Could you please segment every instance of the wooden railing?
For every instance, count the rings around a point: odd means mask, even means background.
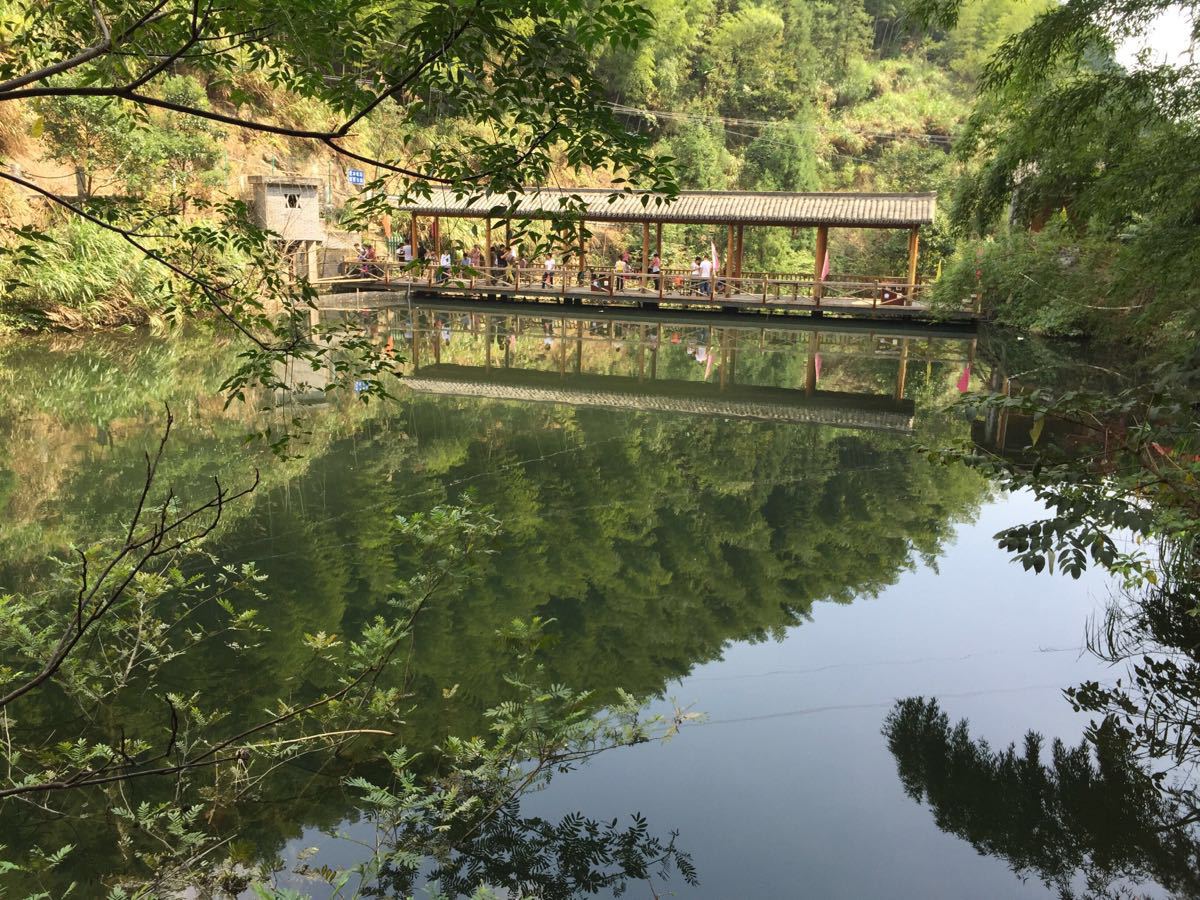
[[[348,285],[396,287],[417,286],[452,292],[459,290],[504,293],[519,292],[545,296],[602,297],[702,305],[778,305],[879,307],[884,306],[926,306],[929,284],[904,285],[902,277],[835,275],[818,282],[811,273],[744,273],[739,278],[716,274],[702,280],[688,269],[666,268],[659,274],[615,270],[612,265],[560,266],[548,274],[541,265],[492,268],[459,265],[444,269],[436,265],[385,260],[350,260],[343,261],[343,276],[317,280],[317,286]]]

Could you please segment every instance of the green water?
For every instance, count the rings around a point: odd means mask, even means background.
[[[994,424],[968,422],[949,407],[965,380],[978,389],[1000,368],[1035,362],[1056,378],[1075,377],[1070,353],[942,334],[740,329],[642,319],[564,321],[431,310],[366,320],[378,338],[416,358],[393,402],[365,406],[342,394],[306,408],[302,427],[269,396],[226,408],[216,389],[238,349],[206,336],[158,341],[139,336],[38,341],[0,346],[0,510],[0,590],[34,589],[72,545],[114,527],[128,512],[169,404],[176,420],[163,474],[182,496],[198,496],[213,475],[238,484],[260,465],[265,479],[252,501],[230,511],[210,548],[223,563],[255,562],[267,577],[261,619],[269,628],[252,668],[221,645],[191,654],[168,674],[169,683],[223,699],[232,723],[251,720],[277,697],[303,696],[308,662],[305,633],[352,634],[378,613],[414,562],[394,541],[393,518],[468,499],[492,511],[503,527],[496,552],[462,590],[422,614],[413,648],[413,696],[404,744],[429,749],[446,736],[484,734],[483,711],[507,698],[511,656],[495,635],[513,619],[553,618],[545,665],[554,681],[594,690],[599,704],[622,689],[654,705],[672,696],[710,717],[669,744],[615,752],[526,801],[532,811],[618,817],[640,810],[694,854],[702,886],[667,885],[686,897],[1033,896],[1046,893],[1037,873],[994,844],[977,852],[905,795],[879,727],[894,699],[935,695],[1001,746],[1032,728],[1076,741],[1086,722],[1072,714],[1059,691],[1099,671],[1079,650],[1088,618],[1104,601],[1104,580],[1036,578],[1007,563],[990,534],[1036,511],[1027,497],[999,497],[976,471],[934,463],[917,448],[996,438]],[[354,858],[355,844],[319,833],[337,828],[362,837],[353,801],[339,786],[346,767],[301,759],[274,774],[265,801],[224,808],[214,824],[244,860],[293,859],[301,847],[321,845],[330,864]],[[137,863],[122,857],[110,832],[12,803],[0,809],[0,830],[11,854],[31,845],[78,844],[63,872],[89,897]],[[244,437],[266,426],[296,428],[299,458],[279,462]],[[47,698],[24,714],[67,737],[82,724]],[[150,700],[92,728],[155,722],[163,709]],[[162,797],[162,785],[130,787],[136,799]],[[319,885],[285,876],[284,882],[320,894]]]

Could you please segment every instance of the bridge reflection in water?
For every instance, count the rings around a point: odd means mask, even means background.
[[[846,320],[789,320],[773,326],[719,325],[709,316],[616,309],[588,309],[585,313],[531,308],[522,304],[446,302],[360,310],[325,311],[326,317],[360,319],[378,343],[392,346],[404,359],[404,384],[409,390],[426,393],[804,423],[895,432],[912,431],[916,406],[906,390],[909,367],[940,364],[968,370],[975,357],[975,333],[958,328],[894,324],[874,325]]]

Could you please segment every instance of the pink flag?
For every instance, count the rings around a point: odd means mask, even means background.
[[[816,381],[819,381],[821,372],[821,357],[819,353],[817,353],[814,360],[815,376]]]
[[[971,367],[969,362],[965,367],[957,383],[957,388],[960,393],[965,393],[969,391],[970,385],[970,379]]]
[[[819,280],[823,282],[828,278],[830,271],[830,259],[828,251],[826,249]]]
[[[711,242],[711,249],[713,268],[714,275],[719,269],[719,260],[715,242]]]

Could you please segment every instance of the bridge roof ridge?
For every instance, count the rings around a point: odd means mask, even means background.
[[[902,228],[932,223],[936,212],[936,192],[896,193],[844,192],[692,191],[681,191],[673,202],[641,202],[646,193],[618,187],[590,187],[586,188],[536,187],[520,192],[471,193],[440,187],[432,189],[430,199],[396,206],[399,211],[432,216],[482,218],[512,206],[516,218],[578,217],[576,211],[563,209],[562,202],[575,194],[586,201],[584,217],[595,221],[694,224],[742,224],[805,227],[820,226]],[[587,197],[606,197],[603,203],[586,202]]]

